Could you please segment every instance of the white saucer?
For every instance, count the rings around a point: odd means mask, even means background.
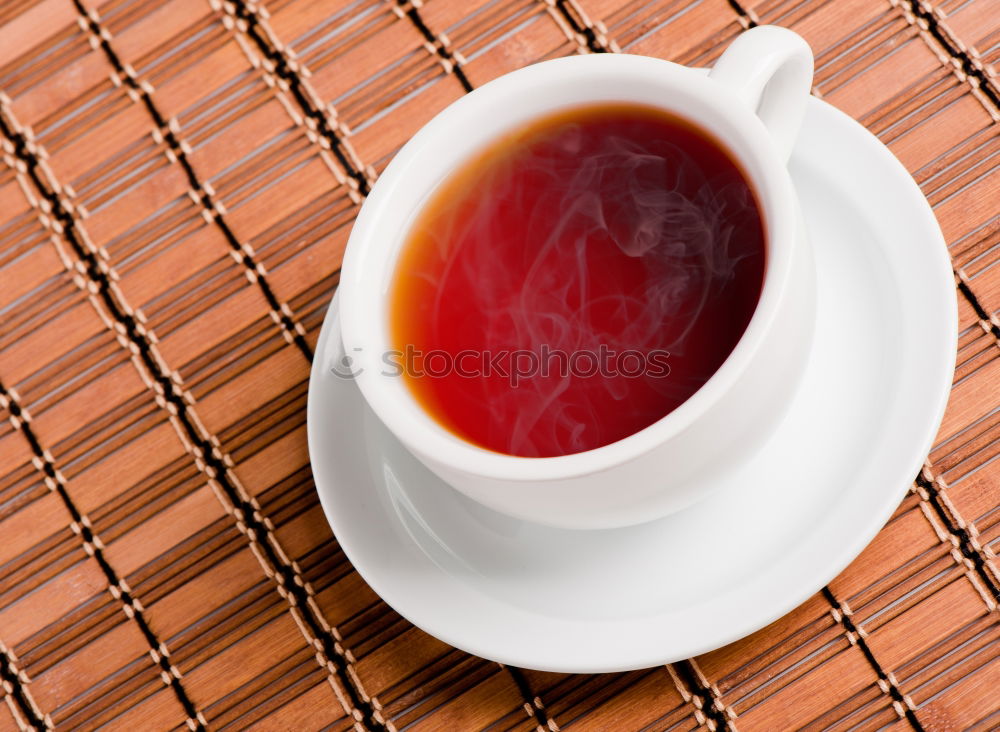
[[[605,531],[564,531],[521,522],[483,508],[443,484],[403,449],[365,405],[356,386],[329,373],[341,349],[334,299],[321,334],[309,388],[308,431],[314,477],[326,516],[345,553],[372,588],[404,617],[434,636],[471,653],[523,667],[564,672],[606,672],[646,667],[699,654],[751,633],[802,603],[848,564],[872,538],[899,503],[927,453],[943,413],[954,367],[957,316],[952,274],[946,248],[931,210],[910,176],[881,143],[853,120],[821,101],[813,100],[791,166],[816,254],[818,299],[816,342],[797,402],[766,446],[714,495],[684,512],[641,526]]]

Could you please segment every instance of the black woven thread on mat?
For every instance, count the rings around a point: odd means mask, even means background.
[[[978,87],[996,108],[1000,112],[1000,93],[994,85],[993,81],[983,69],[976,66],[971,57],[963,50],[957,44],[950,34],[942,28],[938,18],[933,12],[927,9],[917,0],[903,0],[904,6],[917,18],[921,19],[926,24],[928,32],[935,38],[954,60],[958,61],[965,75],[976,79]]]
[[[259,51],[273,64],[278,77],[286,81],[293,96],[306,116],[313,120],[318,132],[328,143],[333,153],[349,177],[355,181],[361,194],[366,197],[371,191],[365,173],[354,166],[344,149],[341,139],[330,126],[325,114],[314,106],[309,96],[303,88],[301,79],[295,71],[291,69],[284,55],[273,49],[260,28],[257,16],[246,7],[241,0],[233,0],[231,4],[237,18],[246,22],[246,34],[257,46]]]
[[[7,654],[0,652],[0,680],[10,687],[9,695],[14,701],[29,724],[38,729],[42,730],[50,728],[44,718],[40,717],[33,705],[28,701],[26,693],[17,674],[12,666]],[[0,392],[7,396],[1,384]]]
[[[538,726],[544,729],[548,728],[548,718],[543,705],[539,696],[533,692],[527,679],[520,668],[504,664],[499,664],[506,670],[513,680],[526,704],[527,709],[531,714],[534,720]]]
[[[583,23],[576,13],[571,10],[565,0],[555,0],[555,6],[573,30],[584,38],[589,51],[593,53],[606,53],[610,50],[599,41],[593,28],[588,26]]]
[[[268,531],[252,506],[240,496],[239,492],[226,476],[226,465],[214,455],[213,446],[201,436],[187,412],[187,404],[175,391],[172,381],[160,371],[145,339],[137,333],[132,317],[119,312],[116,305],[112,310],[115,318],[125,326],[130,340],[137,345],[148,369],[163,389],[165,398],[177,407],[177,415],[189,438],[198,448],[234,507],[241,512],[247,529],[257,536],[268,536]],[[347,669],[347,661],[338,650],[337,641],[315,616],[309,605],[307,592],[296,580],[294,570],[283,562],[269,542],[262,540],[259,544],[277,574],[279,582],[292,597],[314,637],[322,644],[325,655],[332,663],[351,704],[362,716],[362,724],[372,729],[386,729],[375,716],[374,708],[356,686]],[[77,10],[85,19],[109,61],[122,78],[139,96],[183,168],[193,189],[199,192],[206,211],[214,209],[185,153],[151,98],[133,77],[129,75],[97,23],[92,20],[80,0],[73,0]],[[254,17],[238,2],[235,6],[239,18],[246,20],[252,37],[275,65],[277,74],[288,81],[299,103],[316,121],[338,160],[358,183],[360,191],[367,196],[369,190],[363,174],[354,169],[322,114],[311,107],[296,75],[288,66],[283,56],[270,50],[261,36]],[[258,275],[257,280],[270,308],[282,319],[282,323],[308,361],[312,361],[313,353],[305,339],[295,331],[293,322],[281,311],[279,302],[264,278]],[[256,270],[255,262],[243,250],[236,236],[220,215],[214,218],[232,248],[239,253],[245,266],[252,271]],[[101,279],[102,291],[107,284],[100,272],[88,265],[88,276]],[[79,255],[87,255],[83,248],[73,244]],[[69,215],[71,227],[76,224]]]
[[[122,584],[97,542],[91,529],[84,523],[82,515],[57,477],[55,467],[47,457],[37,437],[23,416],[21,407],[0,382],[0,393],[7,402],[7,408],[11,415],[20,420],[18,430],[25,436],[33,453],[43,465],[43,471],[52,483],[75,524],[80,527],[81,538],[91,546],[93,556],[110,586],[118,591],[124,607],[133,607],[132,616],[153,653],[151,655],[157,663],[182,706],[189,719],[194,722],[194,730],[204,730],[195,707],[179,680],[172,674],[170,660],[161,653],[161,644],[140,610],[135,607],[130,593],[122,588]],[[20,705],[31,711],[29,718],[38,719],[24,697],[23,691],[15,682],[15,689],[21,693],[14,696]],[[5,121],[0,117],[0,124],[6,137],[12,138]],[[22,137],[20,141],[22,151],[24,142]],[[0,653],[0,660],[6,658]],[[43,720],[41,727],[46,727]]]
[[[959,280],[957,286],[960,291],[972,307],[977,316],[980,321],[988,326],[991,334],[1000,342],[1000,326],[993,322],[990,315],[985,308],[979,301],[978,297],[970,287],[964,281]]]
[[[710,688],[703,683],[690,660],[684,660],[673,663],[672,666],[691,694],[698,698],[700,702],[700,709],[705,716],[714,723],[715,729],[719,732],[732,729],[726,714],[716,706],[714,696]]]
[[[200,453],[207,466],[206,473],[214,476],[235,508],[241,512],[248,534],[267,537],[268,529],[257,516],[254,508],[240,496],[237,489],[227,477],[225,464],[215,454],[213,446],[200,433],[188,412],[188,405],[169,376],[162,371],[145,338],[138,332],[134,317],[122,311],[110,288],[109,280],[99,269],[96,257],[84,245],[76,229],[76,222],[55,193],[48,190],[38,169],[38,160],[27,148],[27,140],[9,127],[0,114],[0,130],[15,144],[16,154],[26,164],[28,174],[38,191],[50,204],[53,216],[62,225],[63,235],[84,267],[87,276],[97,287],[97,294],[113,319],[125,328],[127,339],[136,346],[140,358],[149,373],[162,390],[164,399],[174,406],[178,422],[182,425],[188,438]],[[281,561],[270,542],[261,540],[258,545],[276,571],[278,581],[292,597],[315,638],[319,640],[327,657],[333,664],[337,675],[348,694],[352,705],[362,716],[362,724],[384,731],[385,726],[375,719],[373,707],[356,689],[347,670],[347,661],[337,650],[336,641],[312,613],[305,588],[295,581],[294,570]],[[193,707],[180,685],[173,680],[172,684],[186,710]],[[81,515],[68,495],[59,491],[74,517]],[[156,640],[147,625],[143,634]],[[103,562],[102,567],[114,577],[111,567]],[[40,451],[40,446],[35,439],[31,448]]]
[[[312,351],[304,337],[296,331],[294,322],[282,311],[280,303],[264,277],[257,270],[257,266],[253,259],[243,248],[238,239],[220,214],[216,211],[213,203],[201,184],[180,143],[151,99],[135,78],[128,73],[97,23],[91,19],[80,0],[74,0],[74,4],[81,16],[85,19],[94,38],[99,39],[99,44],[108,60],[124,83],[135,92],[141,100],[160,131],[187,177],[192,190],[196,192],[204,209],[213,213],[212,219],[219,227],[230,246],[238,255],[243,266],[255,273],[255,279],[269,307],[280,320],[281,325],[290,335],[295,344],[308,360],[312,360]]]
[[[435,36],[419,14],[417,7],[410,2],[403,2],[397,0],[397,7],[403,12],[424,38],[435,50],[437,54],[451,66],[452,71],[466,92],[472,92],[474,88],[465,73],[452,54]]]
[[[917,477],[915,482],[928,494],[930,504],[939,518],[945,525],[950,533],[958,540],[958,547],[963,556],[970,561],[976,574],[985,585],[995,601],[1000,605],[1000,584],[987,568],[985,557],[977,550],[973,544],[968,530],[956,524],[945,506],[940,491],[933,481],[929,480],[922,474]]]
[[[743,8],[737,0],[727,0],[731,8],[740,16],[744,19],[747,28],[757,27],[758,23],[754,18],[747,10]]]
[[[240,511],[248,532],[256,536],[268,536],[268,531],[252,505],[241,497],[237,489],[226,476],[226,465],[215,455],[213,447],[200,433],[188,413],[186,401],[178,394],[171,379],[161,371],[145,338],[137,332],[133,317],[120,311],[109,289],[107,280],[97,267],[93,255],[81,246],[75,235],[75,222],[54,195],[47,194],[58,218],[62,219],[71,244],[79,257],[86,262],[88,277],[97,284],[114,318],[125,326],[129,339],[139,348],[139,354],[150,373],[163,390],[164,398],[175,406],[178,419],[191,441],[200,451],[205,462],[235,508]],[[362,715],[362,724],[370,728],[384,729],[384,725],[375,717],[373,708],[356,687],[347,669],[347,661],[338,650],[337,641],[316,617],[309,605],[307,592],[296,580],[294,569],[284,563],[268,541],[259,541],[259,545],[276,573],[279,582],[292,597],[311,633],[321,643],[326,657],[332,663],[353,708]],[[85,19],[109,61],[126,84],[136,92],[171,148],[185,172],[193,189],[199,192],[206,210],[214,210],[181,146],[151,98],[133,77],[129,75],[97,23],[92,20],[79,0],[73,0],[77,10]],[[269,306],[278,316],[307,360],[312,361],[313,353],[305,339],[295,331],[293,322],[281,311],[277,298],[262,276],[256,278]],[[244,266],[253,272],[257,265],[243,250],[237,238],[221,216],[216,214],[214,218],[232,248],[240,254]]]
[[[900,690],[892,683],[887,674],[882,668],[858,628],[853,621],[843,610],[833,593],[828,586],[824,586],[821,591],[828,603],[838,612],[841,623],[847,632],[853,634],[857,646],[877,675],[887,688],[890,698],[900,706],[906,719],[914,729],[923,732],[923,727],[913,710],[908,707]]]

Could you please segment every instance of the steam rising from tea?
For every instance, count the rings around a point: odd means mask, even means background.
[[[540,119],[500,140],[462,166],[434,192],[412,226],[397,266],[391,292],[390,333],[392,344],[406,355],[403,374],[415,398],[442,424],[459,437],[493,451],[527,457],[557,456],[593,449],[629,436],[667,415],[695,393],[718,369],[744,333],[760,297],[765,261],[764,231],[756,198],[745,177],[721,145],[687,123],[656,109],[630,104],[603,104],[578,108]]]

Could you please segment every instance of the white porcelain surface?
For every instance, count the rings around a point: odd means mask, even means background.
[[[571,672],[601,672],[645,667],[702,653],[752,632],[797,606],[845,567],[867,544],[901,500],[926,455],[942,415],[954,367],[956,308],[951,271],[943,240],[928,205],[902,166],[862,127],[824,103],[813,99],[790,165],[817,255],[817,335],[801,390],[787,417],[766,445],[706,500],[661,520],[629,528],[594,531],[559,530],[508,518],[459,495],[428,471],[397,442],[365,404],[355,384],[331,376],[327,369],[339,350],[336,300],[326,318],[310,383],[308,417],[310,454],[321,503],[342,548],[366,581],[403,616],[444,641],[475,654],[524,667]]]
[[[646,521],[686,507],[718,486],[723,471],[761,446],[785,412],[800,382],[814,329],[813,257],[798,218],[798,202],[784,163],[808,96],[813,61],[807,43],[786,28],[758,27],[741,35],[709,74],[655,58],[618,54],[572,56],[528,66],[491,81],[443,110],[402,148],[375,185],[355,222],[344,258],[340,286],[342,339],[358,373],[357,384],[378,417],[424,464],[464,494],[508,515],[566,528],[612,528]],[[559,457],[521,458],[482,449],[455,436],[424,412],[400,377],[384,374],[383,354],[393,348],[388,339],[387,292],[401,245],[414,216],[441,180],[489,141],[547,112],[601,100],[634,102],[665,108],[712,132],[741,163],[759,197],[767,235],[767,264],[761,298],[745,333],[724,363],[698,391],[667,416],[633,435],[593,450]],[[720,462],[719,452],[732,459]]]

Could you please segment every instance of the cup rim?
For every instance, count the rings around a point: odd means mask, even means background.
[[[515,482],[560,480],[603,472],[644,455],[681,432],[721,401],[757,354],[779,310],[791,271],[793,248],[796,244],[796,206],[791,180],[766,128],[753,111],[701,71],[656,58],[625,54],[593,54],[549,60],[510,72],[465,95],[439,113],[403,146],[374,185],[357,218],[344,255],[339,288],[341,300],[340,314],[345,353],[357,353],[360,370],[355,379],[370,407],[400,441],[420,457],[438,465],[483,478]],[[735,120],[733,136],[710,130],[739,164],[757,192],[765,228],[766,263],[760,298],[751,319],[736,345],[712,376],[678,407],[650,425],[620,440],[586,451],[551,457],[525,457],[499,453],[473,444],[451,433],[421,407],[401,378],[390,379],[377,373],[378,354],[388,350],[388,339],[375,336],[386,331],[387,282],[396,265],[395,255],[376,260],[373,254],[384,218],[398,214],[393,204],[407,184],[407,173],[454,135],[465,119],[498,108],[498,100],[518,98],[525,89],[577,80],[594,81],[595,75],[640,77],[651,86],[693,97],[720,119]],[[660,107],[701,127],[709,124],[663,102]],[[471,135],[477,140],[470,152],[495,139],[499,132],[484,134],[477,130]],[[525,119],[529,119],[572,105],[542,105]],[[416,211],[426,203],[426,195],[407,212],[406,232]],[[398,239],[388,245],[397,254],[402,242]],[[604,100],[581,97],[579,104]],[[504,129],[519,126],[518,120]]]

